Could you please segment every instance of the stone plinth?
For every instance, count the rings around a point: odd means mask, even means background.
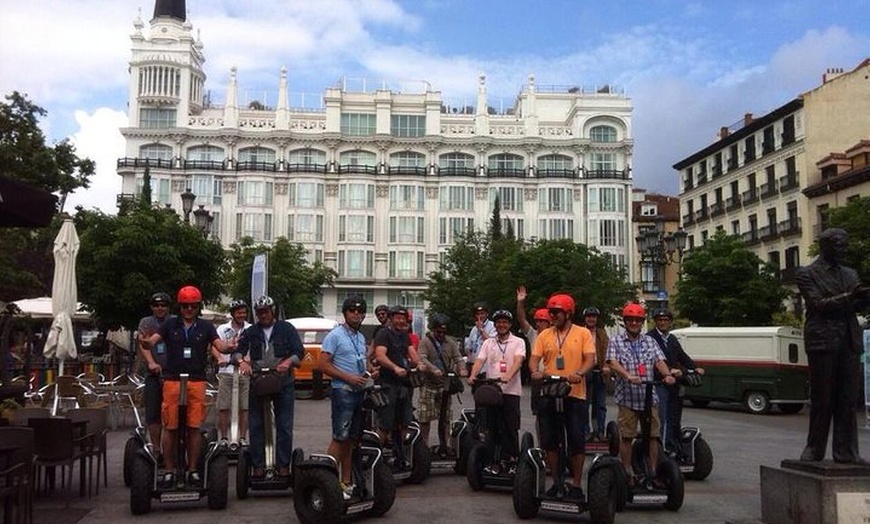
[[[840,522],[851,522],[853,518],[861,519],[856,522],[870,522],[870,467],[846,464],[838,464],[830,461],[814,462],[805,462],[794,460],[784,460],[779,468],[760,466],[762,521],[766,524],[836,524]]]

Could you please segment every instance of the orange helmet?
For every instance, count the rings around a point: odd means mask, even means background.
[[[185,304],[198,303],[202,302],[202,296],[200,291],[197,287],[188,285],[183,287],[178,291],[177,298],[177,303],[181,304]]]
[[[540,308],[536,309],[533,316],[534,320],[544,320],[549,322],[551,319],[548,312],[547,308]]]
[[[625,305],[622,314],[623,318],[627,317],[640,318],[646,318],[646,312],[643,306],[639,304],[635,303],[629,303]]]
[[[560,309],[566,312],[568,317],[572,316],[575,310],[575,303],[573,298],[569,294],[563,293],[559,293],[551,295],[547,302],[547,309]]]

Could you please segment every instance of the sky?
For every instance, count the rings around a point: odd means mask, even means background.
[[[714,1],[628,0],[607,2],[576,0],[187,0],[188,20],[204,45],[206,88],[215,102],[223,102],[231,67],[237,66],[241,102],[261,100],[274,107],[281,68],[287,66],[291,106],[316,106],[324,89],[345,78],[349,88],[382,84],[419,90],[426,82],[448,102],[474,101],[479,75],[485,73],[490,106],[509,107],[532,73],[538,86],[619,85],[632,102],[634,151],[632,167],[636,187],[667,194],[678,194],[678,177],[671,165],[715,141],[718,130],[742,120],[745,113],[764,114],[818,86],[827,67],[851,70],[870,55],[870,0],[744,0]],[[140,12],[147,32],[155,0],[0,0],[0,95],[20,91],[49,113],[40,123],[50,144],[69,137],[80,155],[98,163],[91,187],[69,196],[67,211],[78,205],[114,213],[121,180],[115,173],[116,160],[124,155],[124,141],[118,129],[127,125],[128,71],[133,23]]]

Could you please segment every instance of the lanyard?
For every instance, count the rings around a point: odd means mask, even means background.
[[[190,337],[192,332],[196,333],[195,332],[196,324],[195,322],[188,326],[183,326],[183,333],[185,341],[185,345],[190,345]]]
[[[561,357],[562,355],[562,347],[564,343],[568,338],[570,333],[570,328],[563,339],[560,337],[558,329],[556,329],[555,334],[555,335],[557,342],[558,352],[558,356]]]
[[[496,344],[502,355],[502,361],[506,360],[505,359],[507,346],[507,340],[503,345],[497,338],[496,340]]]
[[[350,328],[345,324],[346,333],[350,339],[356,353],[357,357],[356,361],[357,363],[357,367],[360,373],[364,373],[365,369],[363,363],[363,356],[357,336],[357,332]]]

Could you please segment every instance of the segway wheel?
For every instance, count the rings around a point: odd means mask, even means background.
[[[139,439],[135,437],[130,437],[126,442],[124,451],[123,462],[123,479],[126,487],[130,487],[132,480],[132,466],[133,460],[138,450],[142,448],[142,445]]]
[[[431,451],[422,439],[418,439],[413,445],[412,452],[413,467],[411,473],[406,482],[410,484],[419,484],[425,481],[431,473]]]
[[[611,456],[618,457],[619,453],[620,437],[618,426],[615,421],[612,421],[607,424],[605,429],[608,442],[609,453]]]
[[[594,469],[590,474],[588,480],[588,504],[591,522],[597,524],[611,524],[614,522],[617,503],[617,493],[616,480],[612,468],[606,466]]]
[[[475,491],[483,490],[485,486],[483,479],[483,470],[489,459],[489,454],[485,445],[481,443],[475,443],[469,453],[466,477],[470,487]]]
[[[712,470],[713,464],[713,456],[712,451],[709,445],[700,435],[694,442],[694,465],[693,469],[685,474],[685,477],[692,480],[703,480],[708,477]]]
[[[290,471],[291,477],[290,479],[291,483],[291,487],[295,482],[295,474],[298,463],[299,464],[305,460],[304,450],[301,448],[294,448],[291,454],[291,460]]]
[[[648,468],[648,459],[649,457],[646,444],[641,440],[635,440],[632,446],[631,454],[632,458],[632,467],[636,474],[644,474],[656,471],[656,468]],[[652,444],[658,447],[658,463],[661,464],[666,458],[666,457],[659,441],[657,440]]]
[[[250,478],[250,456],[248,451],[244,449],[240,449],[238,455],[236,467],[236,495],[239,500],[243,500],[247,498],[248,494]]]
[[[535,447],[533,435],[529,432],[523,432],[521,439],[520,446],[520,454],[524,455],[526,451],[534,447]]]
[[[468,457],[471,449],[475,443],[475,439],[471,436],[470,431],[465,431],[459,441],[459,449],[457,454],[457,458],[454,470],[457,475],[466,475],[467,471]]]
[[[617,465],[613,465],[612,468],[616,485],[616,504],[615,508],[618,513],[624,511],[627,505],[629,496],[628,478],[624,469],[620,461]]]
[[[131,481],[130,504],[131,512],[135,515],[140,515],[149,513],[151,509],[152,487],[154,480],[154,471],[153,464],[146,458],[137,454],[132,456],[131,465]]]
[[[296,479],[296,485],[293,491],[294,507],[297,517],[302,524],[336,524],[341,522],[345,507],[339,482],[335,473],[322,468],[307,468],[300,471]]]
[[[390,467],[382,460],[377,462],[372,472],[374,483],[374,505],[366,512],[367,516],[374,517],[380,517],[387,513],[391,508],[395,500],[396,490],[396,485]]]
[[[197,471],[205,471],[206,457],[212,443],[217,442],[218,437],[216,428],[212,427],[201,428],[201,440],[200,453],[198,458],[197,467]]]
[[[207,500],[209,509],[216,510],[221,510],[226,508],[228,501],[228,456],[222,452],[212,457],[208,464],[207,485]]]
[[[518,463],[513,485],[513,504],[516,515],[521,519],[530,519],[535,517],[538,513],[540,506],[540,501],[537,497],[535,492],[536,482],[536,470],[525,455]]]
[[[684,487],[683,478],[678,465],[675,460],[669,459],[659,463],[657,470],[657,476],[664,481],[668,492],[667,500],[662,506],[670,511],[676,511],[680,509],[683,503],[684,497]]]

